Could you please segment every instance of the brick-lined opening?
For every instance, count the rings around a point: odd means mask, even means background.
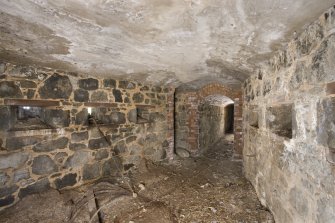
[[[199,106],[208,96],[215,95],[221,95],[229,98],[234,101],[234,149],[235,157],[241,157],[243,148],[242,125],[242,104],[241,91],[232,89],[221,84],[213,83],[204,86],[199,89],[183,90],[177,89],[175,96],[175,148],[182,148],[188,150],[193,155],[200,153],[199,142]]]

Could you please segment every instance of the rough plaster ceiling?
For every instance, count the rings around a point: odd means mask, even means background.
[[[224,107],[231,104],[234,104],[234,101],[231,99],[225,96],[221,95],[212,95],[208,96],[204,99],[202,104],[209,105],[217,106],[222,107]]]
[[[216,79],[225,83],[237,85],[251,74],[257,65],[268,58],[272,52],[286,43],[294,31],[315,19],[332,4],[334,0],[1,0],[0,5],[0,59],[18,63],[29,63],[97,75],[132,79],[166,84],[173,83],[179,84],[196,80]]]

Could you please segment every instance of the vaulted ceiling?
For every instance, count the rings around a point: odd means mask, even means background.
[[[284,45],[292,36],[295,31],[299,32],[304,25],[310,23],[334,3],[333,0],[189,0],[2,0],[0,4],[0,59],[11,62],[37,65],[110,77],[127,78],[147,82],[179,84],[192,81],[207,80],[216,80],[237,86],[251,74],[258,64],[267,60],[272,53]]]

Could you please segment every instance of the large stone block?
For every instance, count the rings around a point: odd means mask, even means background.
[[[103,136],[102,138],[94,139],[89,140],[88,147],[91,149],[97,149],[104,148],[109,146],[109,144],[105,138]]]
[[[71,134],[71,141],[74,142],[80,142],[88,139],[88,131],[83,131],[85,132],[75,132]]]
[[[106,88],[115,88],[116,86],[116,80],[112,79],[104,79],[103,81],[105,89]]]
[[[74,100],[78,102],[88,102],[89,98],[89,94],[87,90],[81,89],[76,89],[74,92]]]
[[[77,174],[75,173],[68,173],[70,174],[66,174],[65,176],[61,178],[57,178],[54,183],[55,183],[56,189],[63,189],[63,188],[75,185],[77,182],[76,177],[77,179]]]
[[[36,88],[37,86],[37,84],[33,81],[24,80],[20,80],[20,87],[23,88]]]
[[[122,162],[121,158],[117,157],[112,157],[104,162],[102,169],[102,175],[105,176],[116,176],[120,174],[123,170]]]
[[[87,90],[94,90],[98,89],[99,85],[99,83],[97,79],[89,78],[85,79],[82,79],[78,81],[78,84],[80,88]]]
[[[47,155],[41,155],[34,158],[32,166],[32,173],[36,174],[37,175],[41,175],[50,174],[54,172],[58,171],[58,168],[54,161]]]
[[[91,101],[96,102],[108,102],[108,96],[106,92],[102,91],[96,91],[94,92],[93,92],[91,97]]]
[[[15,199],[13,195],[9,195],[11,196],[8,196],[4,198],[0,199],[0,208],[3,207],[10,205],[13,203],[14,203]]]
[[[12,194],[18,190],[18,186],[15,185],[11,185],[13,186],[5,187],[0,188],[0,198],[2,198]]]
[[[113,89],[113,95],[116,103],[117,102],[121,102],[122,103],[123,102],[122,95],[121,91],[116,89]]]
[[[15,77],[27,79],[36,79],[41,80],[45,78],[46,74],[41,73],[36,71],[36,69],[32,67],[24,66],[12,66],[11,68],[7,67],[6,74],[7,72],[10,76]]]
[[[36,88],[37,86],[37,85],[34,81],[24,80],[20,80],[20,87],[23,88]]]
[[[30,173],[28,169],[26,167],[25,169],[21,169],[14,172],[14,177],[13,179],[14,183],[18,182],[24,179],[29,179],[30,177]]]
[[[55,140],[50,140],[44,141],[35,145],[33,148],[34,151],[37,152],[49,152],[58,149],[63,149],[67,147],[69,141],[68,138],[64,137],[62,137]]]
[[[3,169],[12,168],[16,169],[25,164],[29,157],[28,153],[24,152],[19,152],[17,153],[12,153],[0,155],[0,169]]]
[[[109,155],[109,153],[107,149],[100,149],[102,150],[98,150],[95,155],[95,160],[101,160],[107,158]]]
[[[127,148],[125,142],[123,141],[118,142],[116,145],[115,145],[113,150],[116,155],[118,155],[126,152]]]
[[[33,145],[39,142],[40,140],[40,138],[39,137],[29,136],[26,136],[22,137],[15,137],[7,138],[6,142],[6,146],[7,150],[13,151],[14,150],[21,149],[26,146]]]
[[[0,97],[3,98],[22,98],[23,96],[23,95],[19,86],[14,83],[16,82],[12,81],[1,81],[0,84]]]
[[[72,143],[69,145],[69,149],[75,151],[82,150],[87,148],[87,145],[82,143]]]
[[[54,99],[68,99],[70,96],[72,92],[72,85],[68,77],[57,74],[53,74],[52,76],[45,80],[44,84],[39,90],[40,97],[44,99],[49,99],[47,98]]]
[[[91,180],[99,178],[101,175],[101,167],[99,163],[96,163],[92,164],[88,164],[84,165],[83,170],[83,180]]]
[[[86,163],[91,159],[91,153],[88,151],[84,151],[81,150],[77,151],[67,159],[64,166],[67,168],[71,168],[83,166]]]
[[[20,199],[21,199],[27,196],[28,195],[39,193],[46,191],[49,189],[50,189],[50,184],[48,178],[44,178],[24,188],[21,188],[18,195]]]

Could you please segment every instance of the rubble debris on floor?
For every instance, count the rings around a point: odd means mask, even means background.
[[[147,223],[192,222],[196,223],[205,222],[274,222],[271,213],[260,204],[252,186],[242,175],[242,161],[232,161],[232,141],[221,140],[204,155],[192,158],[177,158],[171,163],[159,163],[145,162],[124,179],[105,179],[96,184],[83,186],[76,189],[59,192],[55,190],[29,196],[24,199],[13,207],[0,213],[0,222],[69,222],[80,223],[84,222],[101,223]],[[129,180],[136,194],[132,194],[124,180]]]

